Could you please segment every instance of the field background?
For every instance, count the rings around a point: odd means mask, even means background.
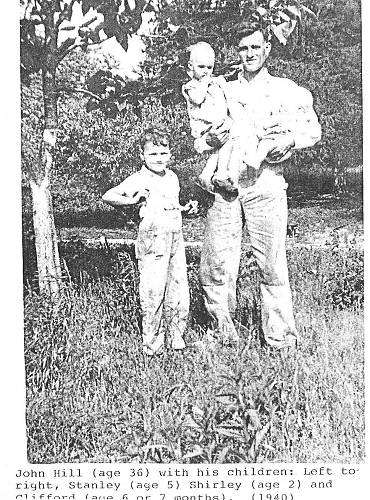
[[[319,23],[308,26],[306,36],[290,50],[275,50],[270,63],[271,73],[292,78],[312,91],[323,131],[322,142],[309,150],[295,154],[285,173],[288,182],[289,224],[297,226],[298,234],[287,237],[289,266],[297,324],[303,342],[297,351],[279,353],[260,346],[259,274],[245,238],[239,279],[237,317],[242,343],[237,349],[221,347],[212,350],[196,349],[191,345],[205,334],[206,320],[198,281],[199,245],[187,248],[188,272],[191,291],[191,315],[186,339],[189,346],[183,355],[168,351],[161,357],[145,358],[141,352],[140,309],[137,292],[138,276],[132,246],[113,247],[100,242],[100,237],[134,239],[138,220],[135,210],[110,210],[99,200],[105,191],[138,168],[138,139],[143,128],[153,123],[164,123],[173,137],[174,155],[173,168],[180,178],[182,202],[195,197],[200,203],[200,216],[184,219],[185,240],[201,243],[208,200],[193,184],[205,161],[193,152],[184,103],[168,107],[155,100],[146,100],[140,120],[133,114],[109,119],[98,111],[87,112],[85,99],[60,94],[60,131],[52,188],[55,214],[65,279],[61,302],[53,304],[38,293],[33,238],[32,214],[27,177],[28,166],[36,160],[42,117],[40,77],[36,74],[22,88],[22,131],[25,352],[27,397],[28,457],[31,462],[135,461],[219,463],[234,462],[358,462],[364,461],[364,402],[363,259],[361,37],[358,1],[340,0],[334,10],[327,7]],[[82,52],[63,62],[58,76],[60,85],[79,81],[113,61],[93,62]]]

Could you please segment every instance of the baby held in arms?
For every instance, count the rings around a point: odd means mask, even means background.
[[[205,140],[198,141],[209,133],[216,133],[220,128],[229,130],[228,140],[218,149],[211,152],[205,168],[199,177],[200,186],[209,191],[213,192],[214,186],[229,192],[237,192],[240,173],[248,166],[258,170],[270,152],[275,148],[276,132],[269,137],[268,130],[285,116],[285,121],[289,120],[289,110],[277,109],[264,119],[263,126],[257,126],[254,119],[248,120],[248,114],[244,112],[242,121],[240,110],[242,104],[229,94],[227,82],[223,76],[213,77],[213,72],[215,61],[215,53],[212,47],[206,42],[199,42],[190,48],[188,71],[191,80],[184,85],[182,91],[186,100],[192,134],[198,144],[203,145],[197,148],[199,153],[212,148],[207,146]],[[288,129],[288,122],[284,128]]]

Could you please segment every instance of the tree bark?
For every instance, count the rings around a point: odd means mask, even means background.
[[[39,151],[38,161],[30,175],[30,184],[32,196],[33,212],[33,222],[34,226],[39,288],[41,292],[45,292],[51,295],[59,295],[62,276],[59,254],[57,236],[54,219],[51,193],[50,188],[50,176],[54,163],[54,155],[56,140],[58,119],[57,114],[57,97],[55,80],[57,60],[56,56],[52,51],[47,54],[42,73],[44,104],[44,129]]]
[[[41,182],[30,180],[33,208],[33,218],[38,274],[38,279],[40,291],[52,296],[58,296],[60,292],[60,288],[62,276],[59,255],[57,237],[54,220],[51,196],[49,184],[49,172],[46,171],[44,176]]]

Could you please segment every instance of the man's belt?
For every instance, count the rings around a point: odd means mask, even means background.
[[[288,160],[272,163],[265,161],[262,163],[259,169],[256,169],[248,165],[244,164],[241,172],[239,178],[239,188],[247,188],[254,185],[264,169],[268,169],[273,171],[277,174],[283,174],[284,168]]]
[[[263,163],[260,168],[256,169],[248,165],[243,165],[239,178],[239,187],[242,188],[247,188],[254,185],[261,174],[263,170],[264,166]]]

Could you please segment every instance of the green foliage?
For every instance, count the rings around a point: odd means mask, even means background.
[[[188,47],[199,40],[205,40],[213,45],[220,59],[218,72],[231,72],[234,65],[223,67],[228,50],[232,44],[234,30],[243,29],[243,21],[253,21],[256,27],[275,35],[284,44],[290,33],[301,20],[303,11],[313,13],[295,0],[257,1],[242,1],[238,2],[226,0],[215,5],[213,1],[194,2],[188,0],[184,2],[172,1],[167,6],[162,6],[157,14],[154,36],[150,35],[146,36],[146,45],[147,57],[142,66],[142,79],[138,82],[125,82],[120,78],[108,72],[95,74],[88,83],[89,89],[97,95],[88,102],[91,109],[100,109],[108,116],[115,116],[119,112],[125,113],[128,106],[132,106],[137,114],[144,100],[150,96],[157,96],[164,105],[177,103],[181,98],[181,86],[188,79],[187,72]]]
[[[347,246],[333,242],[335,243],[324,251],[304,248],[300,250],[300,256],[296,259],[292,259],[293,265],[291,272],[293,290],[298,294],[304,291],[299,289],[295,290],[297,278],[297,274],[304,276],[308,286],[312,289],[313,309],[317,305],[325,309],[333,307],[337,310],[350,309],[355,310],[364,306],[364,272],[363,251],[355,248],[351,248],[351,243]]]

